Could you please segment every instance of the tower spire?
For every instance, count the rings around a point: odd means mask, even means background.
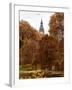
[[[42,18],[41,17],[41,21],[39,31],[40,33],[44,34],[44,30]]]

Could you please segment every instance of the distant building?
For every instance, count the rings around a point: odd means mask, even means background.
[[[42,18],[41,21],[39,31],[40,33],[44,34],[44,30]]]

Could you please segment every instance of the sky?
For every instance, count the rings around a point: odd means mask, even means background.
[[[48,13],[42,12],[32,12],[20,11],[20,20],[24,20],[29,22],[31,26],[35,28],[39,31],[41,19],[42,19],[43,23],[44,30],[45,34],[48,34],[49,26],[48,25],[50,18],[50,16],[54,14],[55,13],[49,12]]]

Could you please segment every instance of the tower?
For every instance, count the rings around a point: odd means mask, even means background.
[[[41,18],[41,21],[39,31],[40,33],[44,34],[43,22]]]

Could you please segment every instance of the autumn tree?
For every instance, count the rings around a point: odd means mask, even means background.
[[[59,57],[58,55],[59,59],[58,57],[58,62],[60,66],[60,70],[64,70],[64,13],[60,12],[58,14],[58,12],[54,14],[50,17],[49,28],[50,26],[49,32],[50,36],[51,36],[57,40],[58,42],[58,46],[59,50],[58,48]]]
[[[60,70],[63,71],[64,71],[64,39],[62,39],[59,43],[59,51],[60,63]]]
[[[53,37],[59,41],[64,37],[64,13],[60,12],[58,12],[54,14],[50,17],[49,27],[50,29],[49,30],[49,34]]]
[[[57,42],[58,44],[57,40],[50,36],[46,35],[45,35],[40,42],[41,47],[40,45],[41,49],[41,59],[42,67],[45,65],[44,69],[45,67],[46,69],[46,67],[50,69],[52,68],[52,64],[58,59],[58,51]]]
[[[28,39],[39,40],[40,38],[40,33],[38,33],[38,31],[34,28],[26,21],[23,21],[23,20],[19,22],[19,34],[20,40],[22,40],[26,38]]]
[[[38,62],[39,58],[38,60],[39,54],[39,50],[38,52],[39,48],[39,42],[38,44],[40,37],[40,35],[37,30],[32,27],[27,21],[20,21],[19,24],[19,44],[20,48],[19,51],[19,55],[20,65],[29,64],[31,64],[35,66],[35,69],[37,69],[37,64],[39,61]]]

